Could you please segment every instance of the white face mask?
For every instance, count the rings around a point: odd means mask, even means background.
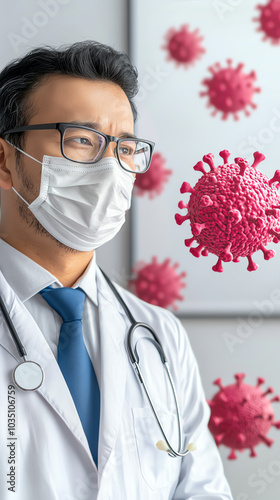
[[[42,165],[40,192],[38,197],[30,204],[13,188],[14,192],[24,201],[36,218],[47,231],[59,241],[69,247],[81,251],[90,251],[99,247],[113,238],[120,229],[125,221],[125,212],[130,208],[132,191],[135,178],[132,173],[127,172],[120,167],[118,160],[112,157],[104,158],[94,164],[81,164],[73,162],[62,157],[54,157],[44,155],[42,163],[18,148],[13,146]]]

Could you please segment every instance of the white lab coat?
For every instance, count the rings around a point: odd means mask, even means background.
[[[183,458],[170,458],[167,453],[157,450],[155,443],[162,437],[145,396],[127,356],[125,341],[130,322],[98,268],[97,277],[101,350],[101,381],[100,385],[101,403],[98,473],[91,456],[86,438],[69,391],[58,365],[43,335],[31,315],[0,273],[0,291],[23,344],[27,352],[27,358],[41,364],[45,374],[43,385],[35,392],[26,392],[16,389],[15,401],[16,421],[16,455],[15,474],[16,492],[7,490],[13,483],[8,483],[11,457],[8,436],[8,388],[12,383],[12,372],[20,359],[4,319],[0,312],[0,500],[178,500],[193,499],[232,500],[231,494],[223,473],[220,456],[207,428],[209,409],[205,401],[196,363],[186,334],[179,321],[169,312],[145,303],[123,289],[119,290],[137,320],[150,324],[159,336],[167,355],[177,391],[183,422],[184,444],[195,441],[199,449]],[[177,424],[172,396],[162,372],[157,353],[149,341],[142,340],[137,344],[139,353],[145,352],[145,361],[141,365],[147,375],[147,382],[171,441],[177,447]]]

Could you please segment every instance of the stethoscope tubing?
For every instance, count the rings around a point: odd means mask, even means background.
[[[168,446],[169,450],[168,454],[173,457],[178,456],[184,457],[189,451],[181,453],[179,451],[175,451],[171,445],[167,437],[151,397],[147,387],[142,373],[138,364],[139,363],[135,363],[134,366],[138,374],[140,380],[142,384],[152,409],[155,417],[159,426],[165,441]],[[176,407],[177,422],[178,426],[179,446],[179,450],[183,449],[182,448],[182,435],[181,422],[178,403],[176,393],[171,375],[167,361],[166,360],[165,366],[172,389]]]
[[[157,422],[160,428],[163,437],[168,447],[168,454],[173,457],[185,457],[190,451],[187,449],[181,453],[182,445],[182,429],[181,420],[177,396],[174,384],[166,357],[160,341],[152,327],[142,322],[137,322],[126,304],[111,281],[107,276],[102,269],[100,269],[108,284],[123,307],[132,324],[129,330],[127,338],[127,348],[130,360],[145,392]],[[172,390],[176,408],[177,422],[178,426],[179,450],[177,451],[172,447],[166,435],[156,409],[154,405],[139,365],[139,357],[136,349],[132,350],[132,337],[137,327],[141,327],[147,329],[152,334],[153,338],[146,338],[150,340],[156,348],[165,367]]]
[[[0,296],[0,305],[7,324],[13,339],[16,345],[18,352],[18,353],[21,358],[25,358],[27,355],[26,351],[14,326],[7,309],[5,304],[1,295]]]

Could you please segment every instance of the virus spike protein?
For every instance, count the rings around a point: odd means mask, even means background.
[[[259,386],[264,383],[264,379],[259,378],[256,387],[243,383],[244,374],[235,374],[236,383],[223,387],[220,379],[213,384],[219,385],[220,391],[213,396],[212,400],[207,401],[211,410],[211,416],[209,422],[209,428],[215,439],[217,446],[224,445],[231,449],[228,459],[237,459],[236,450],[243,451],[250,448],[250,456],[255,458],[256,454],[255,448],[258,444],[263,443],[270,447],[274,441],[266,436],[272,426],[278,429],[280,428],[280,422],[275,422],[274,415],[271,403],[280,401],[279,395],[270,400],[266,396],[274,390],[270,388],[264,393]]]
[[[239,262],[240,257],[248,257],[248,271],[255,271],[258,266],[252,261],[252,254],[258,250],[263,252],[265,261],[275,256],[274,250],[266,250],[266,245],[272,241],[277,244],[280,239],[280,227],[279,216],[280,198],[277,191],[280,183],[280,171],[276,171],[271,180],[257,168],[258,164],[265,159],[264,155],[258,152],[254,153],[254,161],[251,167],[246,159],[236,158],[233,164],[228,164],[229,152],[225,149],[220,154],[224,161],[223,166],[214,167],[213,155],[205,155],[202,160],[210,166],[210,172],[206,173],[204,168],[195,169],[203,173],[193,189],[188,182],[183,182],[180,193],[190,193],[189,203],[179,202],[179,208],[188,208],[186,215],[176,214],[175,219],[178,225],[189,219],[193,237],[185,240],[185,245],[191,248],[195,239],[199,246],[189,249],[195,257],[206,256],[210,252],[218,257],[217,264],[211,268],[216,272],[223,272],[222,262]]]
[[[243,64],[241,63],[235,68],[232,67],[232,60],[228,58],[227,62],[228,66],[223,69],[219,63],[210,67],[209,70],[211,73],[212,77],[204,79],[202,84],[207,87],[206,91],[200,93],[200,97],[209,96],[208,107],[214,107],[214,109],[211,116],[215,116],[220,110],[222,113],[222,119],[226,120],[231,113],[236,121],[239,119],[238,112],[243,110],[246,116],[251,115],[247,107],[256,108],[256,104],[252,102],[254,93],[262,91],[259,87],[254,87],[254,83],[256,79],[256,75],[254,71],[249,74],[245,74],[243,71]]]

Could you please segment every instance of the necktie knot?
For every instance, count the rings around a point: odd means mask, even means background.
[[[64,322],[69,322],[73,321],[82,320],[83,310],[85,298],[85,293],[79,288],[74,289],[69,287],[55,288],[48,286],[39,292],[49,305],[60,315]]]

